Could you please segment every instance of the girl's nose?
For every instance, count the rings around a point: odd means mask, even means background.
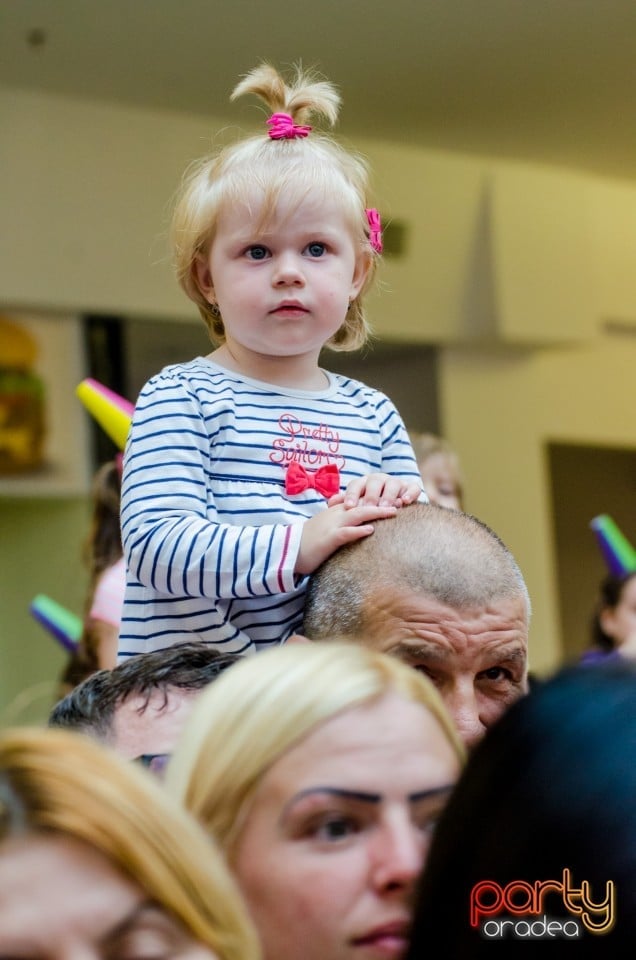
[[[275,259],[274,268],[272,275],[272,282],[274,286],[282,286],[293,285],[300,286],[304,284],[304,275],[300,261],[295,255],[289,253],[280,255]]]

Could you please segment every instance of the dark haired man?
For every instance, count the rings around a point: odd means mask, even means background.
[[[112,747],[125,758],[139,760],[157,771],[170,754],[200,691],[240,658],[237,654],[225,654],[201,642],[188,642],[162,650],[140,654],[110,670],[100,670],[88,677],[54,706],[48,721],[49,726],[74,728]]]

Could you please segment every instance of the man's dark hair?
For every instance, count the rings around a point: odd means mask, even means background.
[[[143,713],[152,695],[159,691],[163,693],[166,703],[169,690],[175,688],[195,691],[204,688],[222,672],[242,657],[237,654],[224,653],[202,642],[183,643],[163,650],[139,654],[110,670],[99,670],[78,685],[52,708],[48,721],[48,727],[69,727],[105,741],[110,738],[115,710],[120,703],[132,695],[145,697],[139,712]]]

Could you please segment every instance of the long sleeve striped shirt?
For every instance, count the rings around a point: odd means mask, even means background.
[[[326,508],[326,498],[312,486],[292,496],[285,491],[285,473],[292,462],[311,475],[330,464],[338,467],[341,491],[352,478],[376,472],[421,479],[404,425],[391,400],[371,387],[339,375],[328,373],[329,387],[318,392],[282,388],[237,375],[202,357],[165,368],[145,385],[138,398],[125,454],[121,507],[122,535],[128,571],[119,645],[119,661],[143,651],[161,649],[186,640],[200,639],[228,652],[249,653],[283,641],[297,629],[301,620],[306,579],[294,574],[304,520]]]

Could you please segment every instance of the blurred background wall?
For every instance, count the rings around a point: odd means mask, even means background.
[[[603,569],[586,522],[599,512],[609,512],[635,542],[634,491],[636,328],[636,182],[552,164],[435,149],[385,139],[379,136],[354,139],[371,162],[376,200],[385,220],[397,224],[400,241],[381,267],[379,288],[368,301],[377,341],[362,358],[325,357],[325,365],[350,372],[392,394],[409,426],[443,433],[458,450],[466,477],[466,508],[495,529],[517,556],[532,594],[531,666],[541,674],[587,644],[586,623]],[[117,318],[125,332],[122,390],[133,401],[144,377],[164,363],[207,350],[204,328],[173,279],[166,242],[169,202],[187,163],[207,150],[212,133],[225,119],[0,86],[0,210],[0,313],[9,318],[40,317],[53,326],[74,317],[82,334],[83,317],[104,315]],[[79,550],[88,518],[87,479],[72,489],[34,495],[0,487],[0,709],[36,715],[48,707],[47,690],[61,668],[65,654],[28,614],[29,599],[41,591],[80,613],[86,583]],[[586,470],[586,457],[567,456],[567,450],[615,453],[611,469]],[[67,447],[86,446],[87,476],[95,465],[85,438],[69,420]],[[88,375],[91,352],[84,343],[73,374]],[[64,384],[71,398],[76,381]]]

